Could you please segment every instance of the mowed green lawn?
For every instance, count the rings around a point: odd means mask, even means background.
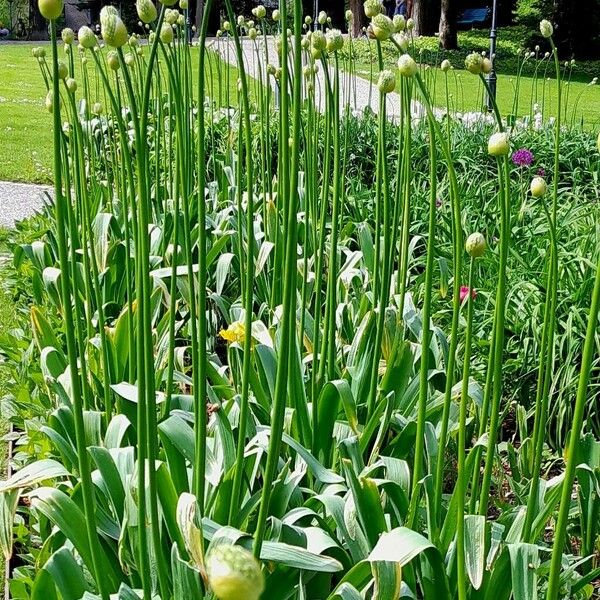
[[[516,114],[518,117],[529,116],[533,111],[534,104],[538,104],[543,111],[544,119],[557,116],[557,80],[541,76],[537,78],[520,76],[518,98],[516,102],[517,75],[498,74],[497,89],[497,101],[502,115]],[[600,123],[600,85],[575,81],[563,83],[562,119],[565,124],[583,124],[586,129],[596,128]],[[455,68],[448,73],[448,92],[451,111],[460,112],[482,111],[484,88],[479,78],[463,69]],[[442,107],[446,106],[446,95],[445,74],[438,68],[428,68],[425,73],[436,106]],[[358,74],[368,80],[371,76],[371,68],[363,64],[358,67]],[[377,81],[378,69],[373,66],[373,81]],[[385,64],[386,68],[395,68],[394,63]]]
[[[32,56],[32,49],[36,44],[17,44],[1,43],[0,51],[0,181],[11,181],[49,183],[52,178],[52,138],[51,117],[44,105],[46,90],[37,60]],[[237,104],[237,69],[221,62],[221,85],[229,84],[229,96],[232,104]],[[215,90],[218,76],[217,69],[213,68],[211,72]],[[37,44],[46,48],[49,58],[50,52],[50,44]],[[94,73],[91,59],[89,65],[90,77]],[[197,55],[197,48],[192,48],[193,61]],[[226,68],[229,72],[229,77],[225,77]],[[61,47],[59,55],[64,55]],[[194,69],[195,79],[198,69]]]

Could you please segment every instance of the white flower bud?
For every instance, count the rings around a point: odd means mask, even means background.
[[[380,13],[372,18],[371,24],[373,32],[377,40],[382,41],[388,40],[395,33],[395,29],[393,21],[385,15]]]
[[[444,59],[441,64],[440,67],[443,72],[446,72],[450,70],[451,66],[451,64],[449,60],[448,59]]]
[[[398,63],[398,68],[401,75],[405,77],[412,77],[417,73],[418,69],[417,63],[414,60],[409,54],[404,54],[399,57]]]
[[[477,75],[481,73],[483,65],[483,60],[482,56],[478,53],[470,53],[465,59],[465,68],[471,73]]]
[[[76,80],[72,78],[67,78],[69,79],[66,79],[65,83],[67,90],[71,93],[75,93],[77,90],[77,84]]]
[[[539,198],[543,197],[546,193],[547,189],[547,185],[545,179],[539,176],[537,176],[532,179],[530,186],[530,190],[531,194],[534,198]]]
[[[381,14],[383,10],[383,6],[382,5],[381,0],[366,0],[364,4],[364,11],[367,18],[372,18],[378,14]]]
[[[68,27],[63,29],[61,33],[61,37],[63,41],[66,45],[70,45],[74,42],[74,38],[75,36],[74,32],[70,27],[69,29]]]
[[[273,21],[278,22],[280,19],[280,12],[278,9],[274,9],[276,10],[273,10],[272,17]]]
[[[327,44],[326,47],[328,52],[335,52],[340,51],[343,47],[344,39],[340,30],[336,29],[332,29],[326,33],[326,40]]]
[[[119,48],[126,44],[128,40],[128,32],[116,9],[112,6],[107,5],[103,7],[100,13],[101,30],[102,36],[108,45],[115,48]]]
[[[142,23],[146,24],[154,22],[157,18],[157,10],[155,4],[150,0],[136,0],[136,8],[138,16]]]
[[[509,140],[508,135],[504,132],[498,132],[491,135],[488,141],[488,153],[492,156],[498,157],[505,156],[509,153],[510,149]]]
[[[160,33],[160,40],[165,44],[169,44],[173,42],[174,36],[173,27],[167,23],[163,23]]]
[[[63,0],[38,0],[38,8],[41,15],[46,19],[51,21],[56,19],[60,17],[63,11]]]
[[[550,21],[544,19],[540,23],[539,28],[541,33],[544,38],[550,38],[553,34],[553,26]]]
[[[396,87],[396,77],[393,71],[389,70],[384,70],[379,74],[378,83],[378,87],[381,93],[388,94],[394,92]]]
[[[481,257],[484,253],[486,249],[487,245],[485,237],[481,233],[475,232],[470,235],[467,239],[465,244],[465,248],[467,252],[471,257],[476,258]]]
[[[325,25],[327,22],[327,13],[324,11],[320,11],[318,15],[317,20],[320,25]]]
[[[258,600],[264,589],[264,579],[260,565],[250,552],[238,545],[219,545],[209,551],[206,562],[206,570],[209,584],[218,600]]]
[[[82,26],[78,32],[78,36],[79,44],[85,49],[90,49],[94,47],[97,43],[97,39],[95,34],[90,28],[86,26]]]
[[[118,55],[115,51],[111,51],[109,52],[108,52],[106,60],[108,65],[111,70],[116,71],[120,68],[120,64],[119,62]]]

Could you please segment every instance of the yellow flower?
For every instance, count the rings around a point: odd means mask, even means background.
[[[237,321],[230,324],[228,328],[220,331],[219,336],[224,339],[229,343],[235,343],[242,344],[245,338],[245,328],[243,322]]]

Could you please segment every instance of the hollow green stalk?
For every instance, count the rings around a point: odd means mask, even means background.
[[[108,600],[109,593],[101,562],[101,548],[96,528],[94,492],[85,435],[80,376],[78,370],[73,318],[70,309],[72,295],[67,244],[67,217],[62,182],[60,98],[59,87],[56,21],[50,21],[52,53],[52,87],[54,103],[53,116],[54,164],[54,185],[58,244],[61,273],[61,293],[64,310],[65,333],[70,374],[76,441],[87,535],[90,547],[95,580],[102,600]]]

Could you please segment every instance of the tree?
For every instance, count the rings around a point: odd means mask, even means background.
[[[414,21],[415,27],[414,31],[416,35],[433,35],[436,31],[438,23],[437,20],[437,16],[439,13],[439,4],[438,0],[413,0],[411,16]]]
[[[456,7],[455,0],[441,0],[441,15],[439,25],[440,42],[442,47],[447,50],[458,48],[456,20],[457,20]]]
[[[366,26],[366,17],[364,13],[363,4],[363,0],[349,0],[349,7],[352,12],[354,16],[353,25],[353,30],[352,32],[355,37],[359,37],[362,33],[362,29]]]

